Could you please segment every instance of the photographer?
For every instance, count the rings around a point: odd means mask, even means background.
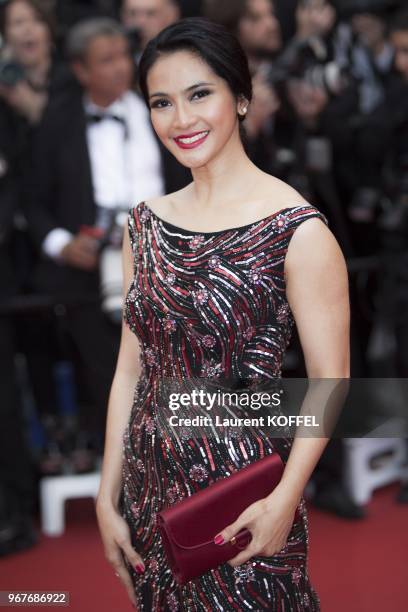
[[[39,123],[50,95],[68,86],[72,81],[70,73],[57,59],[54,53],[55,24],[52,9],[53,3],[46,0],[9,0],[2,6],[0,23],[4,44],[1,54],[0,69],[0,95],[14,112],[31,125],[35,125]]]
[[[406,103],[408,95],[408,13],[404,12],[396,15],[390,26],[390,39],[395,49],[395,64],[396,72],[388,85],[384,103],[367,117],[364,128],[360,130],[357,142],[357,153],[367,166],[372,167],[372,177],[371,186],[378,192],[378,229],[380,233],[382,252],[389,255],[390,265],[388,272],[393,275],[395,292],[390,297],[394,303],[393,325],[398,321],[395,333],[398,349],[397,376],[408,376],[408,333],[406,323],[406,314],[408,303],[408,282],[406,274],[407,264],[405,253],[408,249],[408,108]]]
[[[122,0],[120,12],[120,17],[122,24],[126,30],[132,43],[133,53],[137,60],[149,41],[158,34],[161,30],[175,22],[181,18],[181,9],[179,0]]]
[[[378,195],[375,188],[375,183],[378,177],[377,168],[369,163],[365,163],[365,157],[359,155],[358,146],[361,131],[366,132],[365,124],[373,112],[383,104],[390,77],[392,79],[394,51],[387,38],[387,25],[398,4],[396,0],[342,0],[338,2],[340,8],[341,28],[344,42],[348,41],[348,57],[349,69],[357,85],[358,97],[358,111],[350,120],[350,153],[347,160],[343,162],[344,190],[344,198],[348,203],[348,215],[352,225],[354,241],[362,255],[371,255],[378,250],[379,238],[376,226],[376,211],[378,203]],[[359,165],[359,174],[355,173],[355,166]]]
[[[53,8],[55,4],[48,0],[8,0],[0,5],[0,24],[3,46],[0,53],[0,101],[4,124],[11,133],[13,141],[13,156],[11,164],[14,181],[14,203],[9,236],[14,255],[13,267],[20,294],[31,294],[34,290],[32,283],[32,273],[39,257],[30,237],[24,212],[24,206],[28,196],[25,190],[32,141],[48,104],[62,92],[70,89],[74,83],[72,75],[66,66],[57,56],[54,43],[56,30]],[[56,344],[55,332],[50,324],[51,317],[45,311],[31,316],[27,312],[19,314],[16,339],[19,349],[25,356],[35,402],[46,430],[44,449],[44,465],[49,463],[48,449],[55,422],[57,399],[52,377],[42,364],[53,364],[54,358],[51,348]]]
[[[288,179],[308,199],[315,202],[328,217],[332,228],[343,249],[348,255],[352,254],[353,247],[339,187],[342,177],[339,171],[343,159],[347,159],[350,140],[351,126],[347,126],[349,119],[358,109],[358,94],[356,84],[348,68],[348,58],[344,47],[339,42],[341,35],[337,27],[336,14],[332,5],[324,1],[313,0],[298,4],[296,34],[272,68],[269,79],[275,82],[282,93],[283,107],[281,115],[288,148],[293,151],[293,161]],[[322,455],[313,476],[315,491],[312,503],[318,508],[350,520],[361,519],[364,515],[363,509],[354,504],[343,484],[344,447],[341,440],[332,439]],[[356,330],[352,328],[352,336],[356,342]]]
[[[346,14],[351,12],[351,28],[355,38],[352,61],[354,73],[360,82],[360,109],[363,114],[368,113],[375,109],[383,101],[387,78],[392,68],[393,62],[393,50],[387,39],[387,17],[394,4],[391,0],[354,0],[345,5]]]
[[[33,275],[36,290],[55,297],[63,304],[70,304],[65,318],[66,334],[74,350],[75,360],[86,384],[77,387],[87,390],[87,403],[83,403],[80,412],[80,430],[85,434],[78,437],[78,448],[71,462],[78,466],[86,463],[92,466],[101,441],[109,388],[113,374],[120,333],[121,293],[121,266],[116,264],[115,251],[111,231],[115,225],[121,243],[124,228],[120,218],[133,205],[149,197],[157,196],[176,183],[177,173],[165,163],[152,130],[148,112],[143,102],[131,89],[133,66],[128,40],[120,24],[108,18],[96,18],[77,23],[70,32],[66,43],[70,63],[80,86],[76,90],[58,98],[49,106],[34,140],[30,178],[25,209],[31,234],[41,256]]]
[[[280,100],[274,85],[267,81],[271,61],[278,55],[282,46],[282,38],[280,24],[275,14],[275,4],[270,0],[227,0],[220,2],[213,0],[204,0],[203,10],[206,17],[225,26],[237,36],[247,55],[253,79],[253,100],[245,121],[246,145],[247,151],[253,161],[265,171],[277,175],[281,174],[276,162],[275,121],[276,114],[280,107]]]
[[[253,75],[264,62],[270,62],[282,50],[282,37],[280,24],[275,14],[275,6],[273,0],[225,0],[221,3],[217,0],[205,0],[203,10],[206,17],[225,26],[237,36],[247,55],[251,71]]]
[[[375,317],[377,332],[385,333],[395,351],[381,355],[381,364],[385,358],[391,365],[391,376],[406,378],[408,374],[408,325],[407,321],[408,299],[408,125],[408,11],[404,10],[395,15],[389,27],[389,39],[394,49],[395,55],[394,65],[396,72],[388,83],[383,104],[368,116],[364,128],[360,132],[357,153],[372,170],[372,179],[370,184],[377,194],[378,210],[378,226],[383,264],[379,277]],[[408,502],[408,483],[404,483],[397,498],[402,502]]]
[[[297,27],[295,35],[297,39],[302,40],[309,39],[316,36],[324,36],[332,30],[336,19],[336,12],[334,6],[325,0],[301,0],[298,4],[296,12],[296,23]]]
[[[37,538],[32,521],[34,494],[34,472],[26,438],[26,429],[22,411],[21,399],[16,378],[15,364],[16,344],[16,327],[12,317],[6,307],[0,315],[0,394],[1,398],[0,415],[0,557],[28,548],[35,544]],[[4,102],[0,100],[0,306],[5,308],[9,299],[16,295],[18,288],[15,272],[15,263],[10,243],[18,191],[15,170],[15,145],[13,127],[9,122],[4,107]]]
[[[395,65],[401,77],[400,92],[393,92],[393,97],[398,97],[400,102],[394,127],[394,144],[390,159],[393,170],[390,175],[394,177],[393,181],[394,186],[393,190],[399,203],[401,213],[396,215],[397,224],[401,219],[404,237],[402,241],[405,255],[400,265],[401,273],[400,284],[401,282],[398,310],[399,315],[396,332],[397,344],[397,371],[399,376],[408,378],[408,326],[406,316],[408,305],[408,278],[406,270],[408,243],[408,109],[406,103],[408,96],[408,10],[397,15],[391,27],[391,42],[395,50]],[[408,484],[406,480],[402,485],[397,498],[401,503],[408,503]],[[408,454],[408,440],[406,446]]]

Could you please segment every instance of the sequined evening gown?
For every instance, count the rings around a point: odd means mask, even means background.
[[[148,612],[177,611],[254,611],[291,612],[320,611],[319,599],[309,580],[307,569],[308,527],[305,503],[301,499],[299,518],[293,525],[285,548],[271,557],[255,556],[235,569],[226,563],[179,588],[168,567],[155,519],[158,511],[228,475],[247,464],[275,451],[286,461],[290,450],[290,438],[268,438],[264,433],[245,430],[242,436],[216,442],[215,437],[197,438],[186,427],[177,438],[167,439],[158,430],[155,383],[161,376],[176,379],[201,376],[208,379],[231,375],[250,380],[280,378],[283,355],[290,339],[294,320],[285,295],[284,260],[292,234],[302,222],[315,217],[327,223],[326,218],[313,206],[306,204],[286,208],[246,226],[209,233],[187,231],[162,220],[143,202],[130,210],[128,220],[129,231],[134,260],[134,277],[126,297],[123,317],[140,342],[142,373],[136,386],[129,423],[124,435],[123,480],[120,511],[130,526],[134,548],[140,553],[145,565],[145,572],[140,576],[129,566],[140,610]]]

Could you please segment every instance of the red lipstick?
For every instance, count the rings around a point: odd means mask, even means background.
[[[201,145],[205,141],[209,134],[209,131],[205,130],[201,131],[188,134],[179,136],[173,139],[179,147],[183,149],[192,149],[197,147]],[[186,142],[187,139],[195,139],[191,142]],[[197,139],[194,138],[201,134],[203,136]]]

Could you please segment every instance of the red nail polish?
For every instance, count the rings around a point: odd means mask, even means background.
[[[222,535],[220,534],[214,538],[214,543],[218,545],[219,545],[224,543],[224,539]]]
[[[144,567],[144,566],[140,564],[136,564],[135,568],[136,570],[139,574],[143,573],[145,568]]]

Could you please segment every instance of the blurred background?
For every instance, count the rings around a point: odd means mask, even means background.
[[[325,214],[348,262],[352,311],[352,378],[408,378],[408,0],[79,0],[0,0],[0,590],[71,590],[71,608],[127,609],[126,597],[103,557],[92,504],[98,485],[108,397],[118,351],[122,313],[120,247],[128,209],[140,201],[179,189],[191,181],[190,172],[178,164],[157,140],[136,84],[139,58],[147,42],[163,28],[185,16],[205,16],[235,31],[248,55],[254,83],[254,99],[245,122],[247,152],[261,169],[287,182]],[[408,609],[408,590],[403,578],[408,544],[406,525],[408,494],[407,447],[404,435],[391,437],[383,430],[365,439],[332,439],[307,486],[311,541],[311,576],[327,612],[377,612],[386,605],[395,612]],[[296,335],[285,358],[284,377],[306,376]]]

